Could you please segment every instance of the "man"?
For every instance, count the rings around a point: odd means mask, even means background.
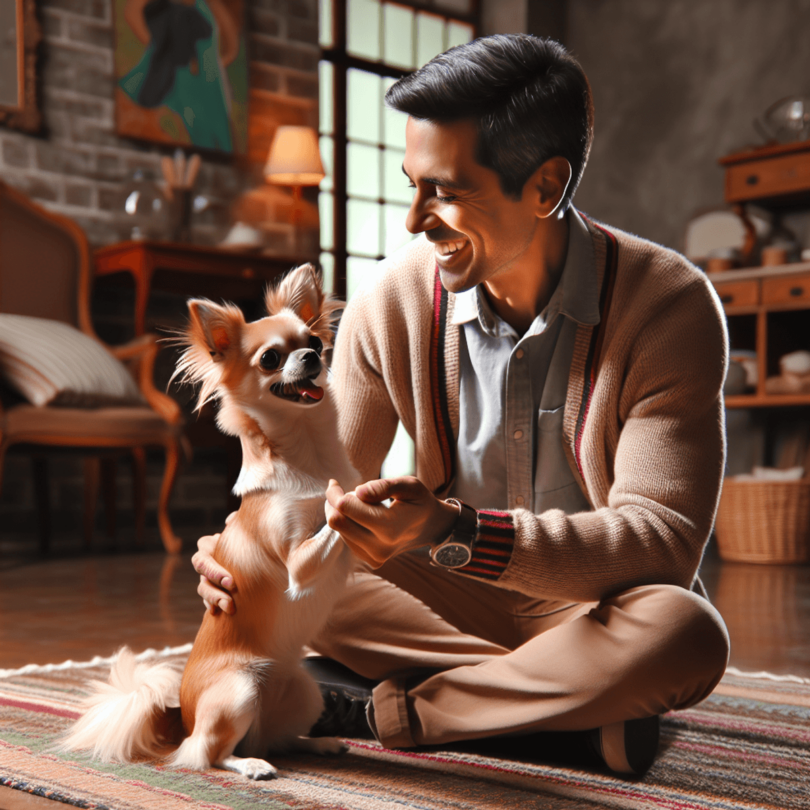
[[[341,434],[354,464],[367,482],[349,494],[332,481],[325,510],[328,521],[369,569],[358,575],[314,649],[377,683],[365,707],[370,728],[385,747],[404,747],[541,731],[582,731],[614,772],[641,772],[654,760],[659,714],[694,704],[709,695],[725,669],[729,644],[723,621],[698,590],[697,570],[713,523],[724,463],[722,390],[727,350],[723,316],[705,277],[674,252],[586,220],[570,204],[591,147],[592,119],[590,88],[578,63],[554,41],[516,35],[485,38],[449,51],[391,87],[386,102],[409,115],[403,169],[415,191],[406,226],[425,235],[382,264],[374,279],[348,305],[340,327],[333,365]],[[375,481],[400,419],[416,443],[416,477]],[[208,554],[213,541],[203,538],[195,562],[206,602],[232,610],[228,596],[210,583],[231,584]]]

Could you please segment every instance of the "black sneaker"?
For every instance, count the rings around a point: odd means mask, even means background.
[[[589,731],[588,743],[592,750],[607,767],[614,773],[641,775],[649,769],[655,758],[658,750],[660,730],[660,717],[656,715],[650,717],[615,723]]]
[[[303,660],[303,666],[319,685],[324,701],[324,710],[309,733],[309,737],[320,737],[331,736],[355,738],[372,739],[374,735],[368,722],[366,713],[372,697],[372,691],[377,682],[358,675],[348,668],[332,659],[320,657],[310,657]]]

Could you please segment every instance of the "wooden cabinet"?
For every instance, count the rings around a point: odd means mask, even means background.
[[[748,350],[756,353],[758,373],[757,389],[750,393],[726,397],[726,407],[741,408],[795,405],[810,405],[810,393],[772,394],[766,392],[766,379],[779,375],[779,358],[789,352],[801,349],[810,350],[810,262],[776,267],[764,267],[726,271],[707,275],[722,301],[728,322],[732,350]]]
[[[810,140],[796,143],[771,145],[726,156],[719,161],[725,168],[725,200],[733,204],[756,203],[765,207],[790,207],[810,205]]]

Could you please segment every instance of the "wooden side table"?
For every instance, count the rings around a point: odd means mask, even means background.
[[[253,251],[144,240],[117,243],[96,250],[94,254],[96,276],[106,276],[126,271],[133,276],[135,284],[135,304],[134,323],[136,335],[144,334],[147,305],[152,287],[191,295],[203,295],[217,299],[235,299],[260,296],[267,283],[305,260],[300,257],[269,256]]]

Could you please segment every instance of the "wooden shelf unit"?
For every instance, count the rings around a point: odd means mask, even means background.
[[[810,393],[774,394],[766,392],[765,385],[768,376],[774,376],[779,357],[785,353],[785,345],[779,345],[772,320],[781,313],[787,313],[786,320],[800,321],[802,313],[806,313],[807,326],[796,345],[787,347],[788,350],[810,349],[810,261],[774,267],[763,267],[734,270],[708,274],[709,279],[720,296],[733,340],[735,328],[745,326],[740,319],[753,319],[753,346],[731,346],[735,349],[749,348],[756,352],[758,373],[757,390],[751,393],[725,397],[726,408],[754,408],[810,405]],[[789,313],[797,313],[792,319]]]

